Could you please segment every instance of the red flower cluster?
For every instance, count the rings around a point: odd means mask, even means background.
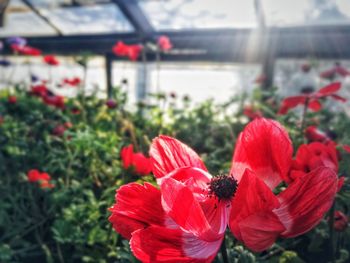
[[[327,167],[319,167],[291,182],[285,190],[275,196],[272,190],[283,181],[289,181],[288,175],[292,160],[292,144],[286,131],[275,121],[259,118],[248,124],[239,137],[233,159],[230,174],[212,177],[197,154],[186,145],[171,137],[161,136],[153,140],[150,151],[153,172],[161,189],[147,183],[143,185],[132,183],[122,186],[116,193],[116,203],[110,210],[112,214],[109,219],[115,230],[130,241],[131,248],[135,256],[143,262],[211,262],[217,253],[223,240],[227,224],[236,238],[241,241],[253,251],[261,251],[270,247],[278,237],[295,237],[308,231],[318,223],[332,204],[336,193],[338,180],[334,171]]]
[[[343,212],[339,211],[335,211],[334,218],[334,229],[339,232],[341,232],[345,231],[348,226],[349,218]]]
[[[31,90],[31,94],[42,98],[43,102],[48,105],[50,105],[60,109],[64,109],[65,107],[64,98],[63,96],[55,95],[47,89],[46,85],[41,84],[39,85],[32,86]]]
[[[254,120],[252,119],[263,117],[263,115],[261,111],[259,110],[254,109],[252,106],[248,105],[247,105],[245,106],[244,106],[243,110],[243,114],[249,118],[249,119]]]
[[[327,142],[331,140],[331,138],[324,132],[320,130],[315,126],[310,126],[306,128],[305,133],[306,138],[311,142]]]
[[[12,95],[8,97],[8,102],[11,104],[16,104],[17,102],[17,97],[13,95]]]
[[[27,174],[28,181],[33,183],[38,182],[41,188],[53,188],[54,186],[54,185],[50,183],[51,177],[46,173],[40,173],[40,171],[33,169],[34,170],[30,170]]]
[[[112,50],[115,55],[123,57],[127,57],[132,61],[136,61],[138,58],[143,48],[142,45],[127,45],[122,42],[123,41],[119,41],[113,46]]]
[[[336,145],[332,140],[327,143],[313,142],[309,144],[304,144],[300,146],[296,154],[295,160],[293,160],[290,173],[289,174],[289,180],[286,181],[289,183],[295,180],[300,177],[305,175],[313,170],[317,169],[319,167],[328,167],[332,169],[336,173],[338,173],[338,158],[337,154]]]
[[[14,52],[24,55],[38,56],[41,55],[41,51],[40,50],[29,46],[25,46],[16,44],[12,44],[11,47]]]
[[[169,38],[169,37],[163,35],[158,38],[157,44],[160,50],[164,51],[168,51],[172,49],[173,47],[171,42]]]
[[[291,109],[296,107],[300,105],[306,105],[307,103],[308,108],[314,111],[319,111],[322,107],[322,106],[319,100],[323,98],[330,97],[334,99],[342,102],[346,102],[346,99],[336,94],[340,89],[341,88],[341,84],[340,82],[336,82],[326,86],[322,88],[318,91],[310,94],[306,94],[302,95],[288,97],[284,99],[278,113],[281,114],[285,114]]]
[[[60,64],[57,58],[55,57],[57,56],[51,55],[45,55],[43,59],[45,63],[52,66],[56,66]]]
[[[52,134],[58,137],[62,137],[67,129],[69,129],[73,127],[73,124],[70,122],[66,122],[66,123],[58,125],[52,130]]]
[[[73,77],[75,78],[69,79],[67,78],[63,79],[63,85],[68,85],[74,87],[76,87],[80,85],[81,81],[82,80],[78,77]]]
[[[335,63],[334,67],[321,73],[320,76],[322,78],[328,79],[332,80],[333,79],[338,75],[342,77],[345,77],[350,75],[350,73],[346,68],[342,67],[340,63]]]
[[[152,168],[151,167],[151,163],[149,158],[145,157],[142,153],[138,152],[139,153],[134,153],[133,149],[133,145],[129,144],[131,145],[124,147],[121,151],[121,156],[123,164],[124,169],[129,169],[127,168],[132,167],[137,174],[142,176],[150,174]]]

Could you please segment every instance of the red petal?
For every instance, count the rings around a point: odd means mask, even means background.
[[[339,192],[343,186],[345,181],[345,177],[343,176],[341,177],[339,177],[337,185],[337,192]]]
[[[336,94],[332,94],[331,97],[334,99],[344,103],[345,101],[346,103],[347,99]]]
[[[162,204],[165,211],[175,222],[177,224],[185,230],[202,239],[208,241],[216,240],[224,234],[227,223],[227,216],[225,203],[219,206],[215,209],[215,204],[212,208],[219,215],[210,217],[215,220],[212,222],[209,221],[204,213],[205,210],[208,213],[207,207],[203,209],[191,190],[191,189],[184,184],[171,178],[168,178],[163,180],[161,187],[162,197]]]
[[[275,213],[286,228],[286,230],[281,235],[285,237],[294,237],[302,234],[308,231],[318,224],[321,219],[331,206],[333,202],[337,189],[337,177],[332,169],[324,167],[320,167],[302,177],[298,178],[289,185],[287,189],[278,195],[278,198],[281,204],[279,208],[274,210]]]
[[[289,110],[290,109],[297,107],[299,105],[305,104],[306,100],[306,96],[291,96],[293,97],[288,97],[283,100],[281,106],[280,111],[279,109],[279,114],[286,114]]]
[[[348,145],[343,145],[343,149],[348,153],[350,153],[350,146]]]
[[[314,111],[315,112],[317,112],[322,109],[322,104],[317,100],[311,100],[308,105],[308,108]]]
[[[292,160],[292,153],[293,151],[291,141],[286,131],[278,122],[271,120],[260,118],[262,119],[257,119],[248,124],[238,138],[230,172],[239,182],[246,168],[250,169],[272,189],[276,187],[282,180],[287,178],[287,174]]]
[[[335,93],[335,92],[339,91],[341,87],[341,83],[339,82],[334,82],[336,83],[332,83],[322,88],[317,92],[316,91],[316,95],[321,97],[328,96]]]
[[[253,251],[258,252],[265,250],[272,246],[275,241],[281,232],[283,232],[285,229],[279,220],[276,215],[275,215],[270,212],[262,213],[253,214],[243,220],[239,223],[239,227],[242,235],[242,239],[244,243],[247,247]]]
[[[145,175],[150,174],[152,170],[150,158],[145,157],[142,153],[135,153],[133,156],[133,164],[135,168],[136,173],[140,175]]]
[[[195,194],[197,199],[200,198],[200,199],[205,198],[207,197],[208,191],[207,192],[208,187],[208,183],[209,183],[211,179],[211,175],[209,173],[198,168],[186,167],[182,167],[184,168],[179,168],[170,173],[163,177],[158,179],[157,181],[160,186],[165,179],[170,178],[171,178],[177,181],[179,181],[183,183]]]
[[[150,154],[152,162],[153,171],[154,175],[158,178],[162,177],[178,168],[189,166],[190,167],[196,167],[206,171],[208,171],[200,158],[191,148],[177,140],[173,138],[166,136],[161,135],[153,140],[150,150]]]
[[[109,221],[113,224],[114,229],[123,236],[128,239],[130,239],[132,232],[138,229],[143,228],[152,224],[159,225],[164,225],[165,221],[165,214],[161,205],[161,194],[159,190],[149,183],[142,185],[135,183],[130,183],[119,188],[115,197],[116,203],[110,210],[113,214],[109,217]]]
[[[130,166],[132,162],[133,150],[133,144],[132,146],[131,144],[127,146],[122,148],[121,153],[121,157],[123,162],[123,166],[125,170],[126,169]]]
[[[30,170],[27,174],[28,180],[30,182],[34,182],[38,181],[40,176],[40,172],[38,170],[32,169],[34,170]]]
[[[279,201],[273,193],[263,181],[256,176],[251,171],[246,170],[239,185],[238,189],[232,203],[232,207],[229,222],[229,226],[232,232],[237,239],[244,242],[247,246],[253,250],[258,251],[265,249],[271,245],[279,234],[285,229],[271,210],[279,206]]]
[[[170,229],[163,227],[152,226],[145,229],[139,230],[133,233],[130,243],[132,252],[141,261],[145,263],[155,263],[159,262],[176,263],[180,262],[193,263],[208,263],[213,261],[221,245],[222,239],[211,242],[206,242],[197,238],[190,234],[178,229]]]

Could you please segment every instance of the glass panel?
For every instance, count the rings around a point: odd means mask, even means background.
[[[57,7],[57,2],[55,6],[43,0],[31,0],[32,4],[36,4],[42,15],[46,17],[66,35],[75,34],[104,33],[128,32],[133,31],[132,26],[119,9],[116,4],[106,4],[92,5],[68,7]]]
[[[196,103],[209,99],[213,99],[217,102],[227,102],[230,97],[245,92],[251,92],[255,86],[254,81],[260,72],[262,66],[258,65],[242,65],[208,64],[175,64],[163,63],[160,70],[158,73],[155,66],[150,69],[149,87],[151,88],[150,92],[155,92],[159,90],[168,94],[174,92],[181,97],[187,95]]]
[[[212,28],[255,27],[257,24],[253,0],[219,0],[163,0],[139,0],[139,4],[144,11],[154,27],[159,30],[167,30],[202,28]]]
[[[286,0],[261,0],[265,14],[267,25],[272,26],[281,26],[304,25],[313,25],[350,24],[350,0],[292,0],[294,1]]]
[[[0,28],[0,37],[17,36],[35,36],[54,35],[56,34],[55,30],[51,27],[43,20],[39,17],[24,4],[18,0],[11,0],[9,5],[6,11],[4,27]]]

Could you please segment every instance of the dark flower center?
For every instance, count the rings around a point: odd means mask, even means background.
[[[234,196],[238,186],[238,183],[236,179],[232,176],[223,175],[219,175],[217,176],[212,178],[210,183],[208,183],[209,187],[209,194],[210,196],[214,195],[220,200],[229,200]]]

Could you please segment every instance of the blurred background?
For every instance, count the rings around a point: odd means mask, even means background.
[[[90,58],[87,73],[85,89],[99,88],[99,96],[106,96],[108,90],[125,79],[128,81],[128,91],[131,103],[138,99],[142,99],[147,93],[160,91],[167,92],[176,90],[181,95],[188,94],[196,101],[202,101],[210,97],[222,102],[228,95],[252,91],[260,75],[264,76],[262,86],[267,87],[276,86],[283,95],[297,93],[300,67],[307,62],[312,67],[305,77],[312,85],[318,86],[327,82],[319,74],[334,67],[334,63],[339,62],[345,68],[349,66],[350,18],[350,2],[346,0],[296,0],[292,2],[281,0],[222,0],[218,1],[210,0],[81,0],[72,1],[64,0],[13,0],[1,2],[1,21],[0,36],[4,41],[7,37],[20,36],[28,38],[28,44],[39,49],[45,54],[55,54],[63,62],[56,68],[52,81],[58,81],[64,77],[83,76],[83,68],[74,62],[74,57],[81,54],[88,54]],[[30,63],[23,57],[13,59],[11,49],[4,49],[3,56],[11,56],[12,66],[1,67],[1,78],[2,86],[8,82],[30,82],[30,75],[34,74],[41,78],[47,78],[47,70],[40,60],[31,59]],[[161,35],[169,37],[174,47],[169,52],[158,54],[150,48],[144,50],[144,55],[138,58],[138,63],[128,63],[127,58],[115,56],[112,52],[112,47],[117,40],[129,44],[143,44],[152,43]],[[349,91],[348,77],[341,76],[344,83]],[[62,90],[65,95],[71,92]]]

